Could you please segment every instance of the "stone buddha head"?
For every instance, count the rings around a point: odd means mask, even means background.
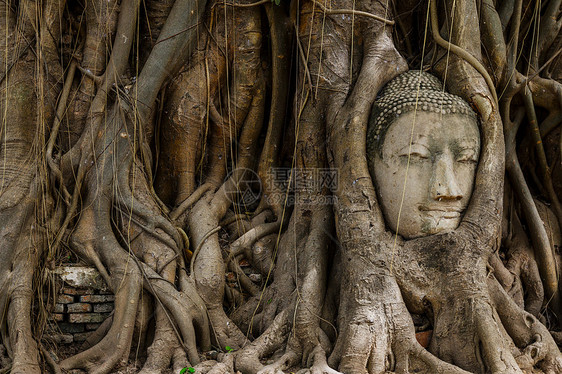
[[[389,228],[407,239],[451,231],[457,228],[471,197],[480,150],[480,136],[476,114],[464,100],[443,90],[443,86],[437,78],[427,73],[416,71],[409,71],[390,81],[383,90],[373,106],[369,123],[367,146],[367,153],[370,172],[376,186],[381,208]]]

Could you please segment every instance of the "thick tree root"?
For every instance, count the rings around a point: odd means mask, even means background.
[[[505,292],[493,278],[488,280],[488,286],[500,319],[507,332],[519,350],[515,358],[521,369],[525,369],[530,370],[537,365],[547,374],[562,372],[562,356],[553,338],[545,326],[532,315],[517,307],[514,301]]]
[[[278,369],[280,370],[288,368],[280,363],[271,367],[265,367],[259,360],[271,354],[281,347],[286,340],[291,328],[289,307],[276,316],[272,324],[267,331],[251,343],[236,353],[235,365],[237,370],[246,373],[271,373]]]

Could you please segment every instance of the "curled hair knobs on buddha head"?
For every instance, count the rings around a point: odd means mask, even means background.
[[[476,115],[468,103],[458,96],[444,91],[443,86],[439,79],[429,73],[411,70],[404,73],[391,80],[382,90],[372,107],[367,136],[367,154],[372,155],[380,151],[387,130],[394,120],[405,113],[416,110],[426,112],[432,112],[440,114],[457,114],[466,115],[476,119]]]

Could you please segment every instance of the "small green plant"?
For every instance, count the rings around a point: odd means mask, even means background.
[[[234,350],[229,346],[226,346],[225,349],[228,353],[230,353]]]
[[[181,369],[179,374],[185,374],[187,372],[191,373],[195,373],[195,369],[192,367],[183,367],[185,368]]]

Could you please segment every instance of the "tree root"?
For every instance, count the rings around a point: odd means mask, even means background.
[[[521,350],[516,359],[519,365],[523,369],[530,369],[538,365],[546,373],[556,373],[562,371],[562,356],[554,340],[544,325],[538,321],[535,317],[517,307],[515,303],[505,292],[499,285],[496,280],[492,278],[488,280],[488,286],[494,303],[499,316],[510,337],[512,338],[517,347]]]
[[[108,373],[112,369],[120,362],[127,362],[132,339],[134,325],[141,286],[141,274],[134,264],[130,263],[124,265],[123,269],[115,268],[112,269],[112,273],[117,274],[121,273],[121,287],[117,288],[115,303],[115,309],[113,323],[106,336],[97,344],[85,351],[67,359],[61,362],[61,368],[68,370],[75,368],[82,368],[86,370],[90,373]]]
[[[271,354],[281,347],[286,340],[289,332],[291,328],[289,307],[276,316],[268,330],[251,343],[236,353],[236,357],[235,364],[236,370],[246,373],[274,373],[277,369],[282,370],[280,367],[287,368],[280,363],[266,368],[259,360]]]

